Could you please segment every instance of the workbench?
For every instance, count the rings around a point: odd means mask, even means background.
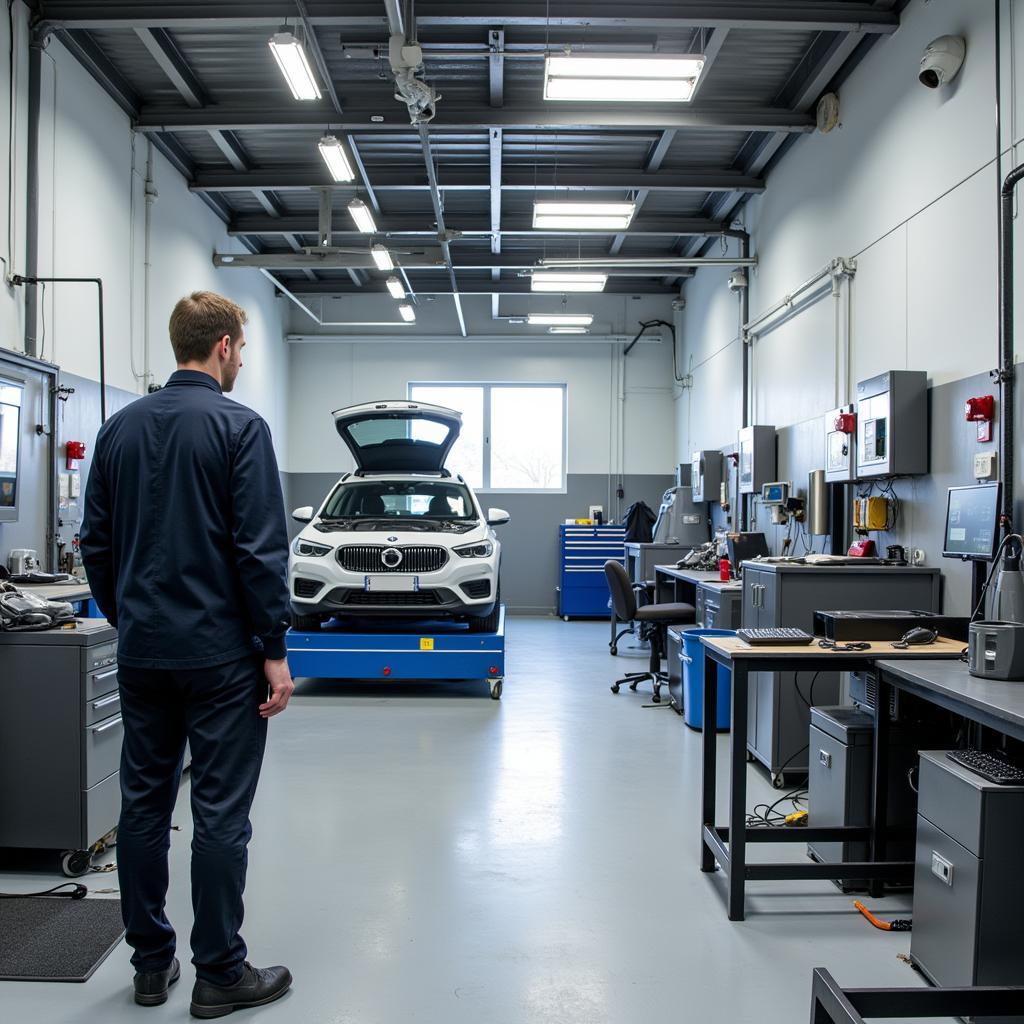
[[[394,622],[379,628],[361,627],[359,632],[330,628],[329,624],[319,631],[307,632],[289,631],[286,638],[289,665],[293,676],[359,680],[487,680],[492,699],[501,699],[505,670],[505,633],[506,613],[503,605],[495,633],[471,633],[463,623],[427,622],[411,627],[409,631],[396,632]]]
[[[873,642],[864,650],[848,651],[822,649],[818,644],[787,646],[752,646],[734,637],[702,637],[705,654],[704,708],[717,707],[718,666],[732,669],[732,708],[730,742],[730,786],[728,827],[718,827],[715,822],[717,761],[715,717],[704,715],[702,730],[702,810],[700,871],[715,872],[716,860],[728,879],[728,918],[743,921],[746,880],[819,879],[867,879],[872,882],[873,895],[881,895],[880,884],[885,881],[910,882],[914,867],[912,862],[888,862],[884,860],[886,833],[887,758],[882,756],[889,742],[888,683],[880,679],[879,692],[874,711],[873,796],[870,827],[808,827],[797,829],[772,829],[746,826],[748,678],[753,672],[786,672],[865,671],[884,660],[889,675],[905,671],[903,660],[959,659],[964,643],[941,637],[931,645],[897,649],[889,641]],[[869,862],[747,864],[747,843],[816,842],[869,841]]]

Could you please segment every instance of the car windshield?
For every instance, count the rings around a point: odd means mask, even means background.
[[[337,488],[329,500],[322,514],[324,519],[381,519],[414,518],[418,520],[477,519],[475,508],[468,489],[463,484],[434,481],[374,481],[347,482]]]

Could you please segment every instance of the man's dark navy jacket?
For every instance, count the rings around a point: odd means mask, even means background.
[[[87,487],[81,537],[81,552],[95,601],[119,633],[119,662],[137,668],[190,669],[221,665],[259,650],[261,642],[265,658],[284,658],[289,609],[287,578],[288,539],[279,474],[268,427],[256,413],[224,396],[214,377],[198,371],[176,371],[162,390],[137,400],[111,418],[99,432]]]

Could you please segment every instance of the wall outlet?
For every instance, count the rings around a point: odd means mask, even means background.
[[[920,566],[925,564],[926,556],[924,549],[916,548],[912,550],[911,559],[912,564],[916,566]]]
[[[973,462],[974,466],[974,477],[978,480],[990,481],[995,479],[997,474],[997,456],[995,452],[987,451],[975,453]]]

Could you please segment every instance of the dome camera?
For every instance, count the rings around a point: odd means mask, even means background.
[[[958,73],[964,61],[966,50],[965,40],[960,36],[946,35],[937,38],[928,44],[920,62],[919,81],[928,88],[935,89],[952,81]]]

